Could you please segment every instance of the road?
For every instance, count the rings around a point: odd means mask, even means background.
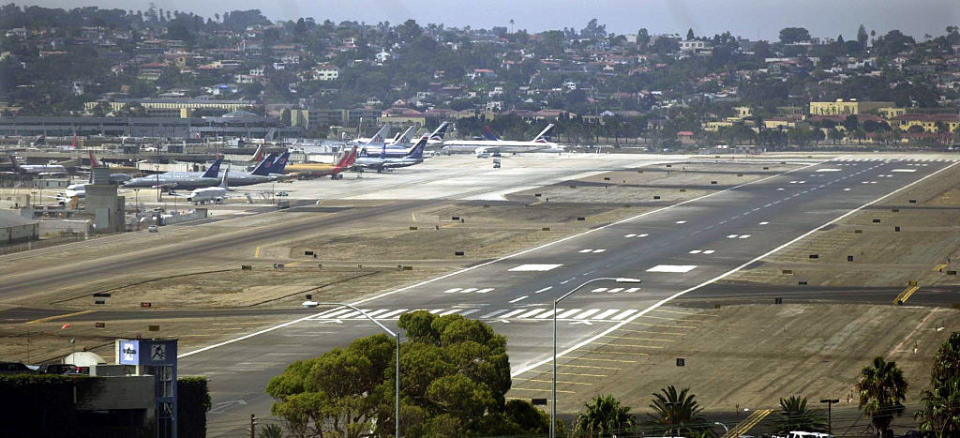
[[[643,279],[643,284],[596,283],[563,302],[559,309],[561,355],[587,344],[669,300],[706,286],[819,229],[895,192],[954,165],[946,161],[833,160],[767,178],[620,221],[548,244],[355,303],[386,323],[393,324],[400,313],[420,308],[440,314],[458,314],[487,321],[508,338],[513,376],[519,376],[550,360],[552,301],[582,281],[597,277],[630,277]],[[354,338],[376,333],[374,325],[346,309],[323,309],[312,315],[181,356],[181,373],[210,376],[215,408],[209,416],[209,436],[228,436],[240,433],[250,413],[268,415],[272,401],[262,393],[268,380],[293,360],[311,357],[345,344]]]

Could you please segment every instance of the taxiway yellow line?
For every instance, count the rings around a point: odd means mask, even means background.
[[[56,315],[48,317],[37,319],[29,321],[24,324],[34,324],[52,321],[59,319],[65,318],[87,314],[95,312],[97,310],[84,310],[81,311],[65,314]]]

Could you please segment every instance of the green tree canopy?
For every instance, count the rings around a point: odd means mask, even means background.
[[[407,341],[402,344],[400,353],[401,429],[403,436],[460,436],[480,434],[501,435],[545,432],[548,426],[548,417],[524,401],[505,402],[505,395],[511,383],[505,337],[497,334],[486,324],[457,315],[439,317],[423,310],[401,316],[398,326],[406,332]],[[330,432],[346,437],[355,437],[371,433],[375,436],[390,436],[394,434],[394,374],[395,340],[384,334],[357,339],[345,348],[333,350],[313,359],[294,362],[280,375],[270,380],[266,392],[277,400],[271,412],[283,420],[289,432],[296,437],[318,436]]]
[[[859,408],[872,417],[873,426],[883,437],[892,436],[892,431],[888,428],[894,417],[902,415],[904,408],[902,403],[905,399],[907,384],[903,376],[902,370],[898,368],[895,362],[889,362],[878,356],[873,360],[872,364],[861,371],[856,387],[859,394]]]
[[[675,386],[671,385],[652,395],[654,397],[649,407],[654,411],[650,416],[649,423],[658,427],[658,430],[673,436],[695,435],[710,429],[709,423],[705,421],[701,415],[702,409],[692,393],[686,388],[678,391]]]
[[[930,388],[923,390],[921,394],[921,406],[915,415],[920,431],[936,438],[960,436],[960,333],[954,331],[940,347],[932,367]]]
[[[807,409],[807,398],[794,395],[786,399],[781,398],[779,401],[781,407],[780,416],[776,421],[776,425],[778,432],[784,433],[795,430],[814,431],[825,431],[827,426],[821,413],[816,410]]]

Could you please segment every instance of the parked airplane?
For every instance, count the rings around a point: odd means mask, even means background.
[[[485,129],[485,140],[453,140],[443,142],[442,150],[449,153],[464,152],[473,152],[478,155],[496,152],[505,153],[536,152],[560,152],[565,149],[556,143],[547,141],[546,134],[555,126],[549,123],[532,141],[508,141],[500,140],[489,131],[489,129]]]
[[[268,154],[251,172],[232,172],[228,181],[229,185],[240,186],[258,184],[273,181],[275,181],[282,172],[286,164],[290,154],[289,152],[285,152],[278,157],[273,153]]]
[[[319,177],[328,175],[335,179],[342,179],[342,171],[350,168],[355,163],[357,156],[357,146],[354,146],[351,150],[343,155],[337,163],[309,163],[291,164],[286,166],[286,172],[294,176],[300,176]]]
[[[211,164],[209,168],[204,172],[169,172],[148,176],[141,177],[132,179],[123,183],[124,187],[133,188],[140,188],[147,187],[154,188],[159,187],[171,189],[177,188],[186,189],[190,189],[213,186],[218,184],[219,180],[218,176],[222,158],[219,158]]]
[[[429,138],[425,136],[405,155],[400,157],[391,157],[387,155],[386,145],[382,147],[380,155],[375,157],[361,155],[356,161],[356,167],[375,169],[379,173],[386,169],[406,167],[421,163],[423,160],[423,152]]]
[[[392,139],[386,141],[385,143],[390,147],[406,147],[412,140],[412,136],[415,134],[416,126],[410,126],[404,131],[399,133]]]
[[[130,167],[122,167],[118,168],[111,168],[111,173],[108,180],[112,183],[119,183],[127,181],[131,179],[132,175],[140,173],[138,169]],[[91,170],[89,182],[93,183],[93,174],[92,169],[98,167],[106,167],[97,162],[92,151],[88,151],[89,155],[90,165]]]
[[[12,154],[8,156],[16,173],[27,175],[48,176],[65,175],[68,173],[66,169],[63,165],[56,164],[36,165],[22,165],[18,163],[15,157]]]

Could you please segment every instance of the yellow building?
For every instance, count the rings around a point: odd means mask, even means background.
[[[763,123],[765,129],[777,129],[784,128],[782,129],[795,128],[796,126],[796,122],[792,120],[782,119],[764,119]]]
[[[881,116],[887,119],[891,119],[906,114],[906,108],[894,107],[884,107],[882,108],[878,108],[877,111]]]
[[[725,120],[723,121],[713,121],[705,122],[702,124],[704,131],[715,132],[719,131],[719,129],[733,126],[734,122]]]
[[[746,106],[739,106],[733,108],[736,112],[736,117],[740,119],[753,116],[752,115],[752,110],[750,107]]]
[[[848,101],[841,99],[834,101],[819,102],[815,101],[810,102],[810,115],[836,116],[839,115],[855,115],[872,111],[887,107],[894,107],[894,102],[885,102],[857,101],[855,98]]]
[[[911,127],[918,126],[922,128],[924,132],[933,133],[941,133],[941,126],[946,133],[960,133],[960,115],[951,113],[947,114],[905,114],[894,118],[891,122],[891,126],[897,127],[902,131],[908,131]]]

